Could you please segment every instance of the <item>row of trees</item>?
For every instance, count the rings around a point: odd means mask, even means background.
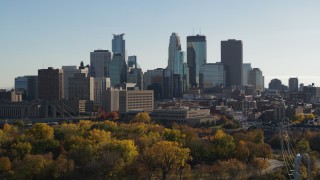
[[[150,179],[159,178],[166,179],[170,177],[174,179],[190,179],[208,177],[213,175],[218,178],[246,178],[257,174],[262,175],[262,171],[268,166],[266,159],[272,157],[272,150],[270,145],[264,143],[264,132],[259,129],[231,134],[227,134],[222,130],[217,130],[209,128],[194,128],[184,125],[174,125],[170,128],[150,123],[150,118],[144,113],[140,113],[129,123],[118,123],[111,121],[98,122],[82,121],[76,124],[71,123],[53,126],[41,123],[34,124],[30,129],[20,125],[11,125],[5,124],[0,131],[0,178],[17,179],[136,179]],[[310,135],[311,140],[314,135]]]

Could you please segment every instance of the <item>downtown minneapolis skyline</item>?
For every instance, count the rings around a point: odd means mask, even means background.
[[[1,73],[0,88],[13,88],[14,77],[26,75],[36,75],[38,69],[50,67],[58,68],[69,65],[79,65],[81,60],[86,64],[90,64],[90,52],[96,49],[104,49],[111,50],[112,34],[125,33],[127,55],[136,55],[143,70],[167,67],[169,38],[172,32],[177,32],[181,39],[182,50],[186,52],[186,36],[200,34],[207,36],[207,62],[220,62],[220,41],[230,39],[243,40],[243,56],[244,63],[251,63],[253,67],[261,68],[265,77],[265,87],[273,77],[279,79],[286,85],[289,77],[299,77],[299,83],[303,82],[307,85],[313,82],[316,86],[320,86],[320,71],[318,71],[320,56],[319,46],[320,38],[320,1],[302,1],[292,0],[278,1],[272,0],[267,2],[250,0],[238,1],[213,1],[207,0],[199,1],[183,0],[171,1],[89,1],[32,1],[0,1],[0,49]]]

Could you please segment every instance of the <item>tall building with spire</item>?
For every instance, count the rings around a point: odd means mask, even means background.
[[[172,33],[170,37],[170,40],[168,50],[168,64],[167,69],[168,69],[173,71],[175,68],[174,61],[176,58],[178,50],[179,51],[181,51],[181,47],[180,38],[177,33]]]
[[[113,54],[120,54],[125,57],[126,57],[125,42],[124,38],[122,37],[126,34],[123,33],[121,34],[113,34],[112,45],[112,50]]]
[[[190,87],[199,87],[199,81],[200,67],[207,62],[207,54],[206,41],[206,37],[201,35],[197,35],[195,36],[188,36],[187,39],[187,60],[189,71],[189,79]]]

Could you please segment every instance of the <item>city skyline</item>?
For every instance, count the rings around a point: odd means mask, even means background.
[[[62,3],[58,1],[52,2],[1,2],[0,11],[0,20],[3,25],[0,31],[0,58],[2,66],[1,77],[0,88],[13,88],[15,77],[27,75],[36,75],[39,69],[50,67],[59,68],[63,66],[79,65],[81,60],[86,64],[90,64],[90,53],[97,49],[112,50],[112,34],[125,33],[127,56],[135,55],[144,72],[150,69],[167,67],[168,57],[168,40],[173,32],[179,33],[182,51],[186,51],[186,40],[187,36],[199,34],[206,36],[207,40],[207,63],[221,62],[220,41],[231,39],[237,39],[243,41],[243,63],[250,62],[253,67],[259,67],[265,75],[265,86],[274,78],[280,79],[283,84],[288,84],[289,77],[298,77],[300,83],[320,85],[320,73],[316,68],[320,57],[320,53],[317,49],[317,43],[320,39],[320,25],[316,23],[320,15],[317,10],[320,3],[315,1],[310,2],[286,1],[279,2],[275,1],[261,2],[248,1],[234,2],[204,1],[200,3],[194,3],[190,1],[169,1],[153,2],[143,1],[135,2],[125,1],[108,3],[101,1],[93,3],[77,1],[77,6],[71,1]],[[125,13],[116,13],[121,7]],[[189,13],[199,9],[196,13]]]

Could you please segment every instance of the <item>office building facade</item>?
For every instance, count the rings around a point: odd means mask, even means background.
[[[125,42],[124,38],[122,37],[126,34],[113,34],[112,45],[112,50],[113,54],[120,54],[124,57],[126,57]]]
[[[189,79],[190,87],[198,87],[199,85],[199,75],[200,67],[207,62],[207,57],[206,40],[206,36],[197,35],[195,36],[188,36],[187,39],[187,60],[189,71]]]
[[[38,72],[38,93],[39,99],[43,100],[54,101],[62,99],[63,95],[63,91],[62,84],[63,84],[62,71],[59,69],[54,69],[51,67],[47,68],[49,69],[39,69]]]
[[[225,65],[226,73],[226,85],[227,87],[234,86],[240,86],[244,83],[242,83],[243,71],[243,50],[242,41],[240,40],[230,39],[226,41],[221,41],[221,62]]]
[[[174,61],[177,57],[175,56],[179,55],[178,51],[181,51],[181,47],[180,38],[177,33],[172,33],[170,37],[170,40],[168,50],[168,64],[167,69],[174,71]]]
[[[144,89],[147,90],[153,90],[155,95],[155,98],[158,99],[171,99],[173,96],[173,75],[171,70],[167,69],[158,68],[153,70],[149,70],[143,74],[143,81]]]
[[[130,90],[128,91],[119,91],[119,113],[121,114],[125,114],[131,111],[141,111],[152,112],[154,108],[154,95],[152,90]]]
[[[204,89],[213,88],[219,86],[221,86],[225,84],[225,72],[224,65],[221,63],[209,63],[202,65],[200,68],[200,81],[199,85],[200,89]]]
[[[251,85],[256,89],[254,90],[258,90],[263,91],[264,89],[264,76],[262,75],[262,71],[258,68],[254,68],[250,71],[249,76],[249,84]]]
[[[242,78],[243,86],[245,86],[249,85],[249,74],[252,69],[251,64],[252,63],[243,63],[243,76]]]
[[[113,58],[110,64],[109,73],[110,71],[111,86],[113,86],[113,87],[121,84],[127,82],[127,65],[124,58],[121,54],[114,54]]]
[[[289,78],[289,84],[288,82],[289,87],[289,91],[292,91],[290,92],[294,91],[298,91],[299,89],[299,87],[298,78]]]
[[[38,97],[38,76],[23,76],[15,78],[15,89],[18,90],[23,90],[25,93],[25,99],[29,101],[36,100]]]
[[[103,96],[102,93],[109,88],[111,88],[110,78],[94,78],[94,105],[98,106],[102,106],[102,100]]]
[[[68,99],[73,100],[84,100],[93,101],[94,99],[94,79],[95,78],[86,76],[86,74],[82,73],[77,73],[72,76],[74,77],[70,77],[68,83]]]
[[[109,66],[111,61],[112,55],[112,54],[110,51],[106,50],[94,50],[94,52],[90,52],[90,75],[93,77],[100,77],[98,78],[105,77],[109,77]]]

